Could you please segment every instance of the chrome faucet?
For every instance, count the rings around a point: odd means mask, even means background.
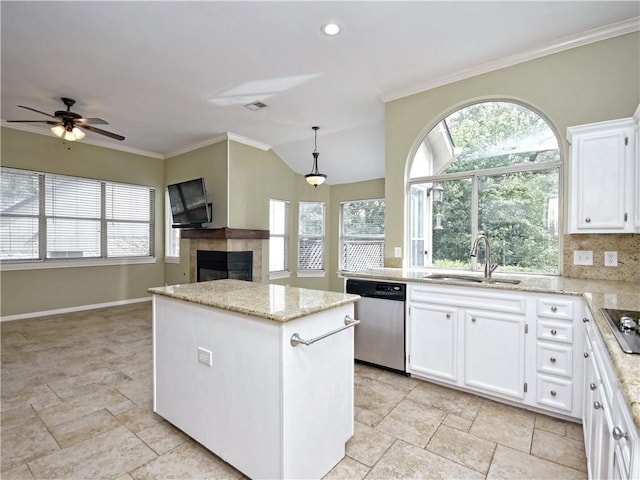
[[[487,236],[483,235],[479,235],[474,241],[470,254],[471,257],[477,257],[478,243],[479,245],[480,240],[483,240],[485,245],[485,259],[484,274],[485,278],[491,278],[491,275],[499,265],[495,264],[491,264],[490,255],[490,249],[489,240]]]

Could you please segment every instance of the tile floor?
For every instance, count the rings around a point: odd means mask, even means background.
[[[150,303],[146,303],[1,323],[1,479],[165,479],[242,479],[243,475],[152,412],[152,356]],[[584,479],[586,467],[581,426],[385,371],[356,364],[355,389],[355,434],[346,447],[347,456],[327,475],[327,479],[404,479],[408,478],[455,479]]]

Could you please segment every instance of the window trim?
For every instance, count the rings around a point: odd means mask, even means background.
[[[291,223],[289,218],[291,214],[290,207],[290,201],[276,198],[269,198],[269,256],[269,278],[271,279],[290,278],[289,259],[290,227]],[[280,270],[270,270],[271,244],[271,237],[279,238],[283,238],[285,247],[284,256],[284,269]],[[279,202],[285,205],[285,215],[284,234],[276,234],[272,233],[271,222],[271,206],[272,202]]]
[[[173,225],[172,216],[169,198],[168,188],[165,187],[164,196],[165,207],[164,212],[164,262],[171,264],[180,264],[180,229],[175,229],[171,226]],[[171,252],[170,247],[172,243],[172,238],[174,231],[178,233],[177,252]],[[177,255],[171,255],[171,253],[177,253]]]
[[[157,245],[155,232],[156,228],[156,187],[151,185],[145,185],[88,177],[2,166],[1,171],[38,175],[39,185],[38,199],[39,203],[39,211],[38,215],[39,257],[30,259],[0,260],[0,271],[10,271],[49,269],[121,265],[152,264],[156,263],[156,254]],[[105,214],[104,192],[107,185],[126,185],[149,188],[150,208],[149,222],[132,221],[132,223],[142,223],[147,224],[149,228],[150,254],[142,256],[118,256],[111,257],[103,256],[107,248],[107,230],[101,231],[100,257],[52,258],[47,258],[46,243],[47,219],[52,217],[48,216],[46,210],[46,193],[45,184],[47,175],[57,177],[67,177],[73,179],[97,181],[101,186],[101,216],[99,220],[102,226],[112,222],[123,223],[122,219],[107,218]]]

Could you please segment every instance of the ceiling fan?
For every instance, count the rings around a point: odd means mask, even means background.
[[[70,98],[62,97],[61,99],[68,109],[55,111],[53,115],[22,105],[17,106],[38,113],[40,113],[56,120],[8,120],[8,122],[19,123],[45,123],[54,126],[50,129],[54,135],[70,141],[81,140],[85,135],[84,130],[103,135],[116,140],[123,141],[125,137],[114,133],[103,130],[92,125],[105,125],[109,123],[99,118],[83,118],[81,115],[71,111],[70,108],[77,102]]]

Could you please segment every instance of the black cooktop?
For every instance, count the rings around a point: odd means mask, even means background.
[[[640,354],[640,312],[634,311],[602,308],[601,311],[605,319],[609,324],[622,350],[627,353]]]

